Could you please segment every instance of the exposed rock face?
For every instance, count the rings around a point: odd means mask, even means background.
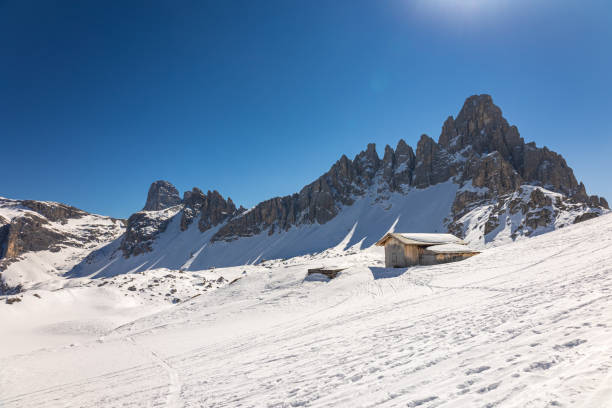
[[[8,242],[8,237],[10,229],[10,221],[4,217],[0,216],[0,258],[1,260],[4,256]]]
[[[68,242],[73,243],[79,240],[70,233],[55,230],[50,223],[66,224],[69,219],[78,219],[88,214],[84,211],[73,207],[58,203],[43,202],[30,200],[25,200],[17,202],[21,207],[32,210],[32,212],[24,211],[22,215],[14,218],[10,221],[0,216],[0,270],[15,258],[27,252],[45,250],[58,251],[61,244]]]
[[[453,172],[451,172],[450,161],[448,157],[448,153],[439,146],[433,139],[426,135],[422,135],[417,145],[416,159],[417,159],[416,167],[414,171],[415,176],[412,184],[418,188],[424,188],[448,180]]]
[[[166,181],[161,180],[153,182],[149,189],[146,203],[142,211],[157,211],[172,207],[181,203],[181,199],[178,190],[170,183]]]
[[[588,212],[578,216],[574,219],[574,223],[577,223],[585,221],[598,217],[600,214],[596,212]]]
[[[462,109],[456,119],[449,117],[444,124],[439,141],[439,145],[450,153],[463,152],[464,156],[481,155],[497,152],[505,162],[509,163],[520,176],[524,183],[543,186],[551,190],[560,192],[569,196],[582,193],[572,171],[561,156],[545,147],[541,148],[536,147],[535,143],[525,143],[515,126],[510,126],[503,116],[500,108],[495,105],[489,95],[475,95],[466,100]]]
[[[74,219],[81,218],[89,213],[74,207],[59,203],[52,203],[29,200],[23,200],[20,204],[40,214],[49,221],[54,222],[60,222],[64,223],[69,219]]]
[[[449,231],[461,236],[473,243],[479,242],[484,244],[503,230],[509,239],[515,239],[520,236],[530,236],[537,232],[544,232],[601,215],[606,210],[602,207],[589,207],[584,203],[580,203],[568,198],[560,193],[555,193],[537,186],[523,185],[515,191],[492,198],[487,198],[486,194],[473,193],[467,204],[453,208],[454,220],[448,224]]]
[[[471,160],[465,163],[463,177],[466,181],[471,179],[473,187],[483,188],[487,188],[491,197],[501,194],[505,194],[514,191],[519,188],[522,183],[522,179],[507,161],[503,159],[498,152],[494,152],[478,160]]]
[[[404,140],[400,140],[395,150],[395,152],[388,144],[385,148],[385,152],[383,160],[383,177],[384,179],[393,191],[401,190],[402,186],[407,186],[411,184],[413,177],[416,164],[416,157],[412,148],[406,144]]]
[[[73,261],[77,262],[80,256],[85,257],[91,249],[115,239],[123,233],[124,227],[124,221],[91,214],[73,207],[58,203],[27,200],[12,200],[0,198],[0,219],[0,288],[0,293],[8,293],[20,290],[19,274],[10,274],[11,282],[6,281],[7,270],[15,263],[27,256],[33,255],[41,251],[60,252],[66,248],[70,248],[69,257],[64,262],[60,253],[58,257],[59,264],[68,265]],[[56,264],[45,265],[43,272],[47,273],[56,269]],[[57,272],[67,272],[65,269]]]
[[[199,189],[194,187],[192,191],[188,191],[184,195],[183,201],[184,207],[181,220],[181,230],[185,231],[195,218],[199,215],[198,228],[203,232],[237,214],[237,210],[231,198],[225,200],[218,191],[208,191],[206,195]]]
[[[510,126],[502,116],[500,108],[493,104],[492,98],[488,95],[474,95],[467,99],[456,119],[449,117],[444,124],[439,140],[439,145],[451,153],[458,152],[469,146],[476,154],[489,153],[495,151],[499,152],[503,158],[512,162],[520,161],[520,146],[524,143],[515,126]]]
[[[120,247],[126,257],[151,251],[154,239],[161,233],[165,231],[173,215],[176,214],[176,211],[166,210],[152,212],[142,211],[131,215],[128,220],[125,234]]]
[[[125,235],[121,242],[120,248],[125,257],[136,255],[152,251],[154,242],[158,235],[165,231],[172,219],[176,217],[181,231],[185,231],[197,219],[199,231],[203,232],[243,212],[244,208],[237,209],[230,197],[224,199],[218,191],[209,191],[205,194],[199,189],[194,187],[191,191],[185,192],[183,199],[178,201],[178,206],[173,192],[171,196],[164,193],[160,195],[159,191],[177,191],[169,182],[154,182],[151,187],[145,209],[150,205],[155,208],[167,207],[159,210],[144,210],[131,215],[128,220]]]
[[[294,225],[319,223],[324,224],[336,216],[342,205],[353,205],[354,197],[361,195],[376,182],[377,177],[383,180],[390,191],[397,191],[410,186],[417,159],[412,149],[401,139],[395,151],[387,145],[382,161],[379,157],[374,144],[369,144],[366,150],[358,154],[352,161],[344,155],[333,165],[329,171],[312,183],[304,187],[299,193],[288,196],[278,197],[264,201],[242,215],[231,220],[214,235],[213,241],[228,240],[256,235],[265,230],[270,234],[288,229]]]
[[[58,245],[71,238],[71,237],[53,230],[49,226],[49,221],[42,217],[32,214],[13,219],[9,226],[6,247],[4,254],[4,258],[15,258],[28,251],[39,251],[44,250],[59,251]]]

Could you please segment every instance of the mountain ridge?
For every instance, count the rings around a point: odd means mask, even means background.
[[[508,124],[500,108],[494,104],[490,95],[483,94],[468,97],[456,118],[449,116],[444,123],[437,143],[424,133],[417,144],[416,152],[401,138],[395,149],[386,144],[382,159],[377,153],[375,144],[370,144],[352,160],[343,155],[321,176],[294,194],[266,199],[247,211],[233,209],[233,213],[210,241],[231,241],[241,237],[255,236],[266,230],[270,234],[304,224],[324,224],[336,216],[341,206],[350,205],[372,185],[378,174],[383,182],[383,189],[389,192],[402,191],[407,188],[425,188],[454,178],[461,186],[471,180],[473,187],[489,189],[483,196],[470,191],[460,192],[452,206],[455,220],[467,206],[516,191],[524,184],[544,187],[553,192],[561,193],[576,203],[583,203],[596,208],[609,209],[607,201],[597,196],[587,196],[584,184],[578,182],[563,157],[545,147],[537,147],[534,142],[525,143],[516,126]],[[156,186],[156,181],[151,187],[150,194]],[[455,225],[451,230],[458,231]]]
[[[123,226],[98,241],[101,247],[81,246],[92,250],[89,254],[83,252],[69,272],[70,276],[123,273],[161,265],[172,269],[219,266],[256,262],[269,257],[288,257],[326,250],[342,243],[344,249],[357,245],[362,248],[372,244],[377,237],[394,228],[414,232],[451,232],[480,247],[539,234],[594,217],[610,210],[604,197],[589,196],[583,183],[578,181],[562,156],[533,142],[525,143],[516,126],[510,125],[489,95],[475,95],[466,99],[456,118],[450,115],[443,123],[438,141],[423,133],[414,149],[401,138],[395,148],[386,145],[381,158],[372,142],[352,159],[343,154],[324,174],[295,193],[265,200],[251,208],[237,207],[230,197],[225,198],[216,190],[204,192],[196,187],[180,196],[178,190],[168,181],[160,180],[152,183],[142,210],[132,214]],[[0,269],[15,282],[22,273],[14,265],[24,254],[0,253]],[[0,218],[0,249],[15,244],[17,227],[12,221]],[[49,252],[59,247],[50,238],[47,244],[24,246],[26,250]],[[30,236],[33,244],[36,233],[49,232],[36,220]],[[71,238],[73,244],[79,240],[78,236]],[[27,220],[37,216],[29,214]]]

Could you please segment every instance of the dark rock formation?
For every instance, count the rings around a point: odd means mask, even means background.
[[[474,95],[467,99],[456,119],[450,117],[445,121],[439,140],[439,145],[451,153],[459,152],[468,147],[478,154],[484,154],[496,151],[500,153],[503,158],[514,163],[521,160],[520,148],[524,143],[515,126],[510,126],[502,115],[501,109],[493,104],[492,98],[488,95]]]
[[[75,218],[80,218],[85,215],[87,215],[87,212],[74,207],[59,203],[53,203],[29,200],[24,200],[20,203],[25,207],[26,207],[40,214],[48,220],[48,221],[65,223],[68,219]]]
[[[166,181],[161,180],[153,182],[149,189],[146,203],[142,211],[159,211],[180,204],[181,200],[178,190],[170,183]]]
[[[473,186],[480,188],[487,188],[489,196],[504,194],[514,191],[520,187],[522,180],[520,176],[506,160],[504,160],[499,152],[494,152],[482,158],[470,160],[465,163],[463,177],[466,180],[471,180]]]
[[[416,158],[416,166],[414,172],[414,179],[412,184],[418,188],[423,188],[443,182],[449,179],[451,175],[450,161],[448,157],[448,153],[437,144],[433,139],[426,135],[422,135],[417,145]]]
[[[168,214],[164,217],[157,214],[153,215],[147,212],[143,211],[131,215],[128,220],[125,234],[120,247],[126,257],[151,251],[153,242],[157,235],[165,231],[171,219],[172,214]]]
[[[125,257],[136,255],[151,251],[154,241],[160,233],[164,232],[173,218],[177,217],[181,231],[185,231],[197,218],[199,231],[203,232],[245,211],[241,206],[238,210],[230,198],[225,199],[216,191],[209,191],[205,194],[199,189],[194,187],[191,191],[185,192],[183,199],[179,201],[180,207],[173,208],[176,204],[170,205],[163,209],[157,209],[174,202],[176,197],[168,199],[169,195],[161,195],[157,192],[169,190],[168,186],[175,188],[167,182],[156,182],[151,186],[146,208],[150,203],[155,210],[138,212],[129,217],[125,234],[120,246]]]
[[[49,221],[42,217],[32,214],[28,215],[14,218],[10,224],[4,254],[4,258],[15,258],[28,251],[57,250],[59,245],[71,237],[49,228]]]
[[[599,214],[595,212],[587,212],[577,216],[574,220],[574,224],[577,223],[589,220],[595,218],[599,216]]]
[[[230,197],[226,201],[218,191],[208,191],[206,195],[199,189],[194,187],[191,191],[187,191],[184,195],[183,202],[184,206],[180,226],[183,231],[187,229],[194,219],[199,215],[198,228],[203,232],[236,215],[238,211]]]
[[[9,259],[16,258],[25,253],[31,251],[51,250],[58,251],[61,245],[70,242],[71,246],[77,245],[80,238],[71,233],[64,231],[59,231],[50,223],[66,224],[69,219],[77,219],[88,214],[84,211],[64,204],[29,200],[19,201],[19,205],[34,212],[23,211],[23,215],[15,217],[9,222],[5,219],[0,219],[0,257],[4,261],[0,267],[7,264]]]
[[[119,235],[122,230],[122,224],[111,218],[91,215],[80,209],[59,203],[28,200],[19,201],[15,200],[0,199],[0,206],[11,208],[20,214],[10,220],[0,217],[0,270],[4,270],[7,266],[16,261],[23,255],[29,252],[48,250],[54,252],[59,252],[63,247],[85,248],[90,244],[104,242],[112,239]],[[79,226],[63,227],[70,220],[79,220],[88,215],[92,218],[91,222],[77,223]],[[104,220],[98,224],[97,220]],[[109,224],[108,220],[114,221]]]
[[[444,124],[439,141],[439,145],[450,153],[463,152],[467,155],[475,155],[480,156],[495,152],[516,171],[524,183],[543,186],[548,189],[562,193],[569,196],[577,195],[586,195],[584,188],[580,188],[571,169],[566,163],[563,157],[545,147],[539,148],[533,143],[525,143],[515,126],[510,126],[503,116],[500,108],[495,105],[489,95],[475,95],[467,99],[456,119],[449,117]]]
[[[0,217],[0,260],[4,257],[6,249],[8,245],[8,237],[10,229],[10,221],[5,218],[1,216]]]

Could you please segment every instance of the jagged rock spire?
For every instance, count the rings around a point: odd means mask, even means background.
[[[180,204],[181,200],[178,190],[169,181],[159,180],[152,183],[149,189],[146,203],[142,211],[159,211]]]
[[[481,155],[498,152],[502,159],[508,162],[525,183],[546,186],[569,196],[579,195],[582,200],[586,196],[586,192],[582,191],[571,169],[561,155],[551,151],[545,147],[539,148],[533,143],[525,143],[515,126],[511,126],[503,116],[501,110],[493,101],[490,95],[483,94],[468,97],[456,119],[451,116],[444,123],[438,144],[450,154],[463,151],[467,154]]]

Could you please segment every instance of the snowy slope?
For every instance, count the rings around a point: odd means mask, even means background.
[[[407,269],[383,269],[380,248],[341,250],[353,237],[340,246],[320,253],[239,268],[216,269],[214,273],[243,275],[239,281],[103,333],[71,333],[69,324],[63,326],[64,341],[76,336],[80,341],[36,350],[9,346],[0,362],[0,407],[50,406],[111,407],[121,406],[216,407],[256,406],[381,407],[551,407],[556,406],[608,407],[612,400],[612,265],[612,214],[532,238],[491,248],[463,262]],[[21,326],[22,339],[53,340],[53,334],[40,329],[44,322],[30,322],[36,302],[44,302],[50,311],[59,300],[41,290],[39,300],[25,293],[21,302],[10,305],[0,304],[0,320]],[[348,267],[331,282],[303,281],[307,268],[324,265]],[[71,298],[72,307],[88,311],[90,322],[109,314],[110,301],[100,311],[93,307],[91,295]],[[124,316],[138,316],[138,308],[116,300]]]
[[[126,257],[120,249],[123,237],[90,255],[67,274],[71,277],[93,276],[104,277],[162,268],[196,271],[213,267],[223,267],[257,263],[263,260],[287,258],[324,251],[343,243],[342,249],[353,247],[365,249],[371,246],[387,232],[447,232],[452,218],[452,208],[457,192],[465,188],[451,180],[424,189],[408,188],[400,192],[385,191],[383,185],[376,183],[362,196],[355,196],[353,204],[341,207],[337,215],[325,224],[304,224],[284,230],[278,229],[271,234],[266,230],[254,236],[237,238],[230,241],[216,241],[212,238],[226,223],[220,224],[202,233],[194,222],[185,232],[180,229],[181,213],[177,207],[163,211],[147,213],[152,219],[165,218],[172,214],[168,226],[151,240],[151,251]],[[461,229],[455,232],[474,248],[483,248],[526,238],[555,230],[572,224],[577,216],[590,212],[601,214],[609,210],[594,209],[580,203],[572,204],[561,195],[539,187],[525,185],[517,192],[493,201],[487,200],[477,204],[458,220]],[[536,190],[552,204],[531,208],[531,196]],[[498,225],[490,232],[485,225],[494,219],[498,219]],[[543,212],[549,213],[548,218],[542,216]],[[532,226],[531,220],[538,222]]]
[[[458,186],[450,181],[424,189],[413,189],[405,193],[390,193],[383,198],[375,185],[362,197],[358,197],[352,205],[343,207],[337,216],[327,223],[303,225],[269,235],[267,231],[252,237],[244,237],[228,242],[223,241],[211,242],[211,238],[223,224],[201,233],[194,223],[184,232],[179,229],[180,214],[176,214],[166,229],[154,242],[152,252],[125,258],[119,249],[120,239],[94,254],[70,272],[70,276],[112,276],[117,274],[163,267],[172,269],[199,270],[215,266],[219,267],[254,263],[266,259],[278,259],[319,252],[338,245],[347,235],[351,234],[345,245],[349,247],[356,245],[363,248],[371,246],[387,232],[394,228],[406,232],[445,232],[444,219],[448,216]]]

